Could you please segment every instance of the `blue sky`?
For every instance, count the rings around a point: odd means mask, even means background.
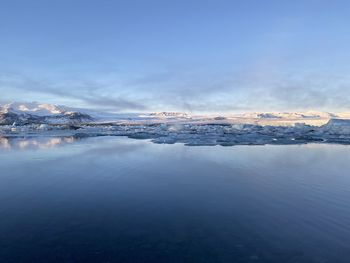
[[[198,112],[221,112],[313,110],[346,111],[350,103],[350,2],[333,0],[296,0],[290,1],[244,0],[240,1],[208,0],[113,0],[21,0],[0,0],[0,101],[37,101],[114,111],[147,111],[170,110]]]

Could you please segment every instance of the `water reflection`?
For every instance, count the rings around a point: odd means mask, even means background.
[[[49,137],[45,138],[1,138],[0,161],[0,262],[30,262],[41,263],[82,262],[87,263],[94,262],[198,262],[205,263],[226,262],[263,263],[298,262],[302,263],[331,262],[347,263],[350,256],[350,178],[347,172],[350,168],[350,147],[341,145],[322,145],[206,147],[186,147],[180,144],[170,145],[160,145],[142,140],[135,140],[119,137],[92,137],[84,139],[77,137]]]
[[[67,136],[65,137],[22,137],[24,138],[18,137],[0,137],[0,149],[9,150],[13,150],[17,149],[21,150],[34,149],[50,149],[66,144],[71,144],[78,140],[80,138],[73,136]]]

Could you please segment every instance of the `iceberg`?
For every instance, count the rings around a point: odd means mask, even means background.
[[[95,112],[92,118],[87,112],[62,106],[31,103],[33,104],[8,104],[0,108],[0,137],[41,136],[73,136],[77,137],[96,136],[125,136],[136,139],[148,139],[155,143],[163,144],[180,143],[188,145],[220,145],[224,146],[241,145],[284,144],[327,143],[335,143],[350,144],[350,119],[341,118],[336,114],[314,112],[300,113],[261,113],[247,114],[238,116],[196,115],[174,112],[165,112],[145,114],[106,114]]]

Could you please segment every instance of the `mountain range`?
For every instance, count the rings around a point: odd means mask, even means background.
[[[238,122],[245,123],[249,123],[274,124],[278,125],[284,122],[289,123],[306,122],[304,123],[322,122],[326,122],[331,119],[346,119],[350,118],[350,114],[346,113],[338,114],[317,111],[297,112],[258,112],[239,114],[234,115],[230,114],[222,116],[214,115],[196,115],[179,112],[158,112],[143,114],[132,113],[128,114],[113,113],[109,113],[86,109],[73,108],[65,106],[36,102],[26,103],[13,102],[11,103],[0,105],[0,125],[6,125],[45,124],[76,124],[93,122],[114,121],[124,120],[135,121],[196,121],[227,122],[234,123]]]
[[[10,125],[41,124],[45,123],[56,124],[71,124],[76,123],[89,122],[95,120],[90,115],[64,106],[59,106],[51,104],[42,104],[33,102],[31,103],[19,103],[15,102],[2,105],[0,105],[0,125]]]

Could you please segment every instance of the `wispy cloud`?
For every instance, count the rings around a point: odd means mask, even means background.
[[[79,102],[87,106],[94,107],[105,110],[114,111],[136,111],[148,109],[143,103],[118,96],[112,93],[107,93],[106,95],[105,87],[101,84],[88,81],[68,81],[62,82],[58,81],[56,82],[40,79],[34,79],[18,74],[2,74],[0,77],[0,89],[7,89],[16,100],[25,100],[25,94],[34,94],[32,95],[39,94],[49,96],[59,99],[59,98],[68,99]]]
[[[32,98],[46,96],[60,101],[65,100],[85,106],[111,111],[139,111],[172,110],[199,112],[217,112],[266,110],[298,110],[311,109],[337,111],[346,110],[350,102],[350,79],[341,74],[323,74],[315,72],[294,74],[286,74],[276,71],[220,71],[193,70],[186,68],[177,68],[125,78],[121,79],[117,76],[100,76],[93,78],[95,80],[81,79],[61,79],[57,80],[33,79],[20,74],[0,74],[0,91],[17,100],[28,100],[28,95]]]

